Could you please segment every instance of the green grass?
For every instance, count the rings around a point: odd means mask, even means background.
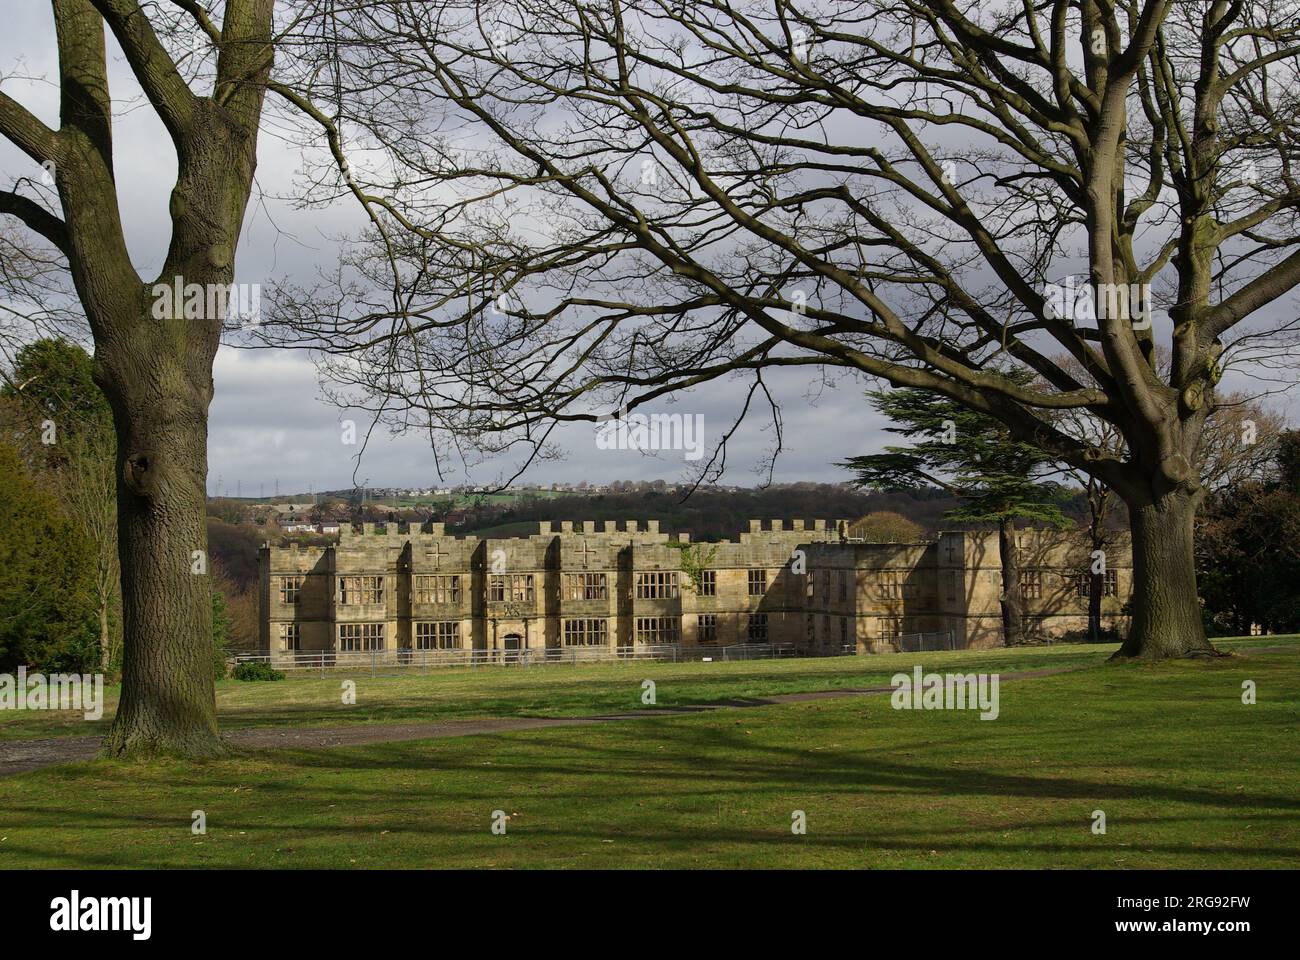
[[[1090,666],[1068,674],[1003,683],[1000,719],[982,722],[974,712],[893,710],[886,696],[840,699],[530,732],[326,750],[275,750],[204,763],[95,761],[0,778],[0,867],[890,867],[991,867],[1202,868],[1300,867],[1300,649],[1215,661]],[[778,663],[762,682],[795,681],[808,662]],[[506,837],[489,832],[493,810],[511,814]],[[969,654],[926,658],[932,670],[973,660]],[[193,810],[207,812],[208,835],[190,835]],[[793,810],[807,813],[807,836],[790,834]],[[1242,681],[1258,685],[1258,704],[1241,704]],[[1106,811],[1107,834],[1091,833],[1092,812]],[[288,693],[302,692],[303,682],[264,685]],[[528,675],[541,684],[564,684],[539,669]],[[674,697],[672,681],[659,684],[660,704]]]
[[[333,672],[324,680],[310,673],[294,672],[283,682],[218,681],[217,695],[220,723],[224,730],[287,725],[331,726],[358,723],[403,723],[516,716],[555,717],[643,709],[641,683],[648,678],[657,684],[658,708],[778,694],[883,685],[897,671],[910,671],[914,665],[960,664],[966,671],[1005,672],[1102,663],[1116,649],[1109,645],[1059,645],[1053,646],[975,651],[699,664],[677,664],[648,662],[520,667],[445,668],[428,671],[398,670],[371,679],[368,673]],[[0,741],[105,733],[120,694],[117,685],[105,688],[105,711],[101,721],[86,721],[81,713],[52,711],[0,711]],[[1293,644],[1300,650],[1300,637],[1267,637],[1219,642],[1226,649]],[[341,680],[356,680],[357,703],[348,707],[342,703]]]

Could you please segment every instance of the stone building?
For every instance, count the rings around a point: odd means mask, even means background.
[[[779,643],[809,654],[896,650],[900,635],[951,632],[953,646],[976,648],[1002,644],[999,547],[996,532],[944,532],[934,541],[900,544],[867,543],[848,539],[846,521],[754,521],[734,540],[692,544],[688,534],[660,532],[658,521],[540,523],[539,533],[521,538],[450,537],[438,523],[412,528],[343,524],[336,545],[260,548],[261,648],[265,653],[464,650],[501,651],[687,644]],[[1026,617],[1032,634],[1054,639],[1086,630],[1089,549],[1078,536],[1029,530],[1019,533]],[[1127,545],[1107,551],[1103,616],[1107,627],[1121,627],[1121,609],[1131,590],[1129,551]]]

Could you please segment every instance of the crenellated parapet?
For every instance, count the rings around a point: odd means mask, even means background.
[[[1000,637],[1001,568],[997,532],[942,532],[937,539],[908,543],[871,543],[850,537],[847,519],[752,519],[733,538],[700,542],[684,531],[666,531],[656,519],[539,521],[531,532],[505,536],[450,535],[443,523],[344,525],[332,546],[264,546],[259,553],[263,645],[272,650],[392,650],[470,649],[503,651],[596,644],[617,647],[666,644],[789,643],[808,653],[873,652],[901,647],[898,636],[941,633],[958,647],[996,645]],[[1024,530],[1018,533],[1026,617],[1042,635],[1069,635],[1087,618],[1086,600],[1078,591],[1093,557],[1077,532]],[[1106,556],[1104,615],[1117,624],[1132,586],[1128,544],[1118,540]]]

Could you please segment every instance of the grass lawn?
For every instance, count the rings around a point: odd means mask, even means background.
[[[0,867],[919,867],[1300,867],[1300,645],[1288,650],[1210,662],[1089,666],[1071,673],[1002,684],[1000,719],[982,722],[974,711],[894,711],[886,696],[838,699],[569,728],[325,750],[274,750],[206,763],[93,761],[0,778]],[[473,710],[508,704],[521,711],[581,711],[609,696],[623,707],[639,706],[639,679],[657,678],[660,706],[674,702],[680,690],[733,696],[746,689],[809,684],[858,686],[893,671],[922,661],[931,669],[970,670],[983,653],[731,665],[738,679],[705,665],[610,667],[608,675],[561,678],[559,668],[434,677],[427,681],[433,709],[450,709],[453,688],[481,701]],[[258,685],[256,692],[222,690],[226,724],[274,716],[271,695],[302,697],[296,719],[331,721],[305,681]],[[1000,653],[1007,670],[1049,665],[1033,657],[1078,658],[1080,648]],[[416,708],[390,685],[384,715]],[[489,831],[495,809],[511,815],[505,837]],[[207,812],[207,836],[190,834],[193,810]],[[1241,704],[1242,681],[1257,683],[1258,704]],[[806,812],[807,835],[791,835],[791,813]],[[1106,812],[1107,834],[1091,833],[1092,812]],[[372,684],[418,684],[416,677]],[[570,698],[560,710],[549,697]]]
[[[679,664],[648,662],[517,667],[398,669],[372,679],[368,672],[332,671],[324,681],[311,672],[294,672],[281,682],[217,682],[218,710],[222,729],[301,725],[331,726],[354,723],[402,723],[517,716],[556,717],[641,709],[642,681],[655,680],[658,708],[777,694],[884,685],[895,672],[910,671],[917,662],[929,668],[1003,672],[1103,663],[1116,647],[1084,644],[973,651],[699,664]],[[112,684],[105,688],[105,711],[101,721],[86,721],[80,712],[40,711],[0,711],[0,741],[105,733],[112,718],[120,689]],[[1221,640],[1225,650],[1256,646],[1293,645],[1300,651],[1300,636]],[[340,682],[346,678],[356,681],[356,705],[343,705]]]

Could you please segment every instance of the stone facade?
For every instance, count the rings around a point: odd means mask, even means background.
[[[955,648],[1001,645],[1000,582],[998,535],[984,532],[943,532],[937,540],[910,544],[863,543],[846,538],[846,521],[752,521],[736,540],[691,544],[688,534],[660,533],[658,521],[549,523],[527,538],[448,537],[440,523],[414,528],[343,525],[337,544],[325,547],[263,547],[259,553],[262,651],[275,656],[292,652],[438,650],[515,651],[591,646],[789,644],[807,654],[896,650],[899,634],[951,632]],[[1092,562],[1088,547],[1075,536],[1028,530],[1020,533],[1025,611],[1032,634],[1056,639],[1086,630],[1088,601],[1079,581]],[[1129,549],[1125,545],[1108,550],[1103,616],[1107,627],[1121,627],[1121,609],[1132,588]]]

